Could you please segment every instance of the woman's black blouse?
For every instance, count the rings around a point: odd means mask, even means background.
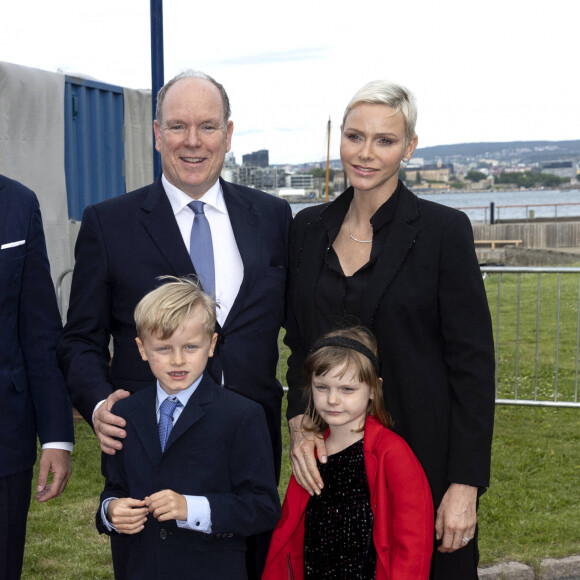
[[[369,261],[351,276],[346,276],[343,272],[337,255],[332,246],[339,232],[348,207],[330,207],[324,212],[322,220],[328,235],[327,250],[318,280],[315,300],[316,326],[327,331],[344,325],[344,317],[355,317],[347,323],[357,323],[360,318],[360,310],[368,284],[378,257],[381,251],[388,251],[384,246],[391,222],[396,210],[399,188],[394,193],[375,213],[370,220],[373,231],[373,239],[371,253]]]

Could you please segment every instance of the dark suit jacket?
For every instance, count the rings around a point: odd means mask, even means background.
[[[59,358],[73,403],[89,423],[96,404],[118,388],[137,391],[153,379],[148,364],[141,360],[134,341],[136,333],[133,317],[134,308],[142,297],[161,283],[156,278],[163,275],[187,275],[195,272],[165,192],[159,179],[151,185],[122,196],[86,208],[75,249],[76,261],[72,284],[68,319],[58,350]],[[223,369],[226,387],[262,404],[265,409],[275,453],[280,454],[280,410],[283,391],[275,377],[278,357],[277,336],[283,321],[288,232],[291,220],[291,211],[287,202],[262,192],[221,181],[224,197],[244,268],[244,278],[238,295],[219,335],[215,356],[210,359],[208,370],[216,382],[220,382]],[[113,338],[114,355],[110,369],[109,342],[111,334]]]
[[[425,469],[437,506],[451,481],[482,487],[489,485],[490,461],[494,406],[494,357],[491,321],[481,274],[475,253],[470,221],[462,212],[418,198],[400,183],[399,198],[389,232],[365,293],[362,309],[362,322],[375,333],[379,347],[386,404],[395,422],[394,430],[408,442]],[[312,301],[329,240],[324,220],[326,205],[304,209],[296,216],[291,233],[290,268],[290,288],[286,340],[292,351],[288,374],[289,393],[288,418],[303,412],[300,389],[302,385],[301,368],[307,350],[318,335],[330,329],[316,327]],[[353,195],[351,188],[333,202],[334,210],[345,216]]]
[[[0,245],[23,241],[21,245],[0,249],[0,477],[16,474],[32,467],[36,458],[37,434],[41,443],[61,441],[74,442],[71,406],[62,376],[57,364],[55,351],[61,325],[47,254],[39,205],[34,193],[19,183],[0,175]]]
[[[276,485],[273,462],[263,410],[260,406],[217,385],[206,373],[175,424],[163,454],[159,442],[156,412],[156,388],[154,384],[115,405],[114,412],[127,420],[127,435],[123,449],[114,456],[106,456],[108,477],[100,502],[111,497],[129,497],[141,499],[158,491],[169,489],[181,494],[206,496],[210,502],[212,531],[208,534],[178,528],[175,521],[159,522],[150,515],[143,531],[135,535],[118,536],[129,544],[128,578],[165,579],[169,578],[232,579],[245,578],[245,561],[246,537],[273,528],[280,517],[280,504]],[[98,510],[97,526],[101,532],[106,532]]]

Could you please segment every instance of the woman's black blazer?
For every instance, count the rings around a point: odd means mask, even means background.
[[[363,300],[361,322],[374,332],[379,345],[385,401],[395,423],[394,430],[406,439],[425,468],[437,506],[450,482],[461,483],[485,488],[489,483],[494,407],[494,356],[492,326],[485,290],[474,248],[471,224],[466,215],[454,209],[418,198],[400,182],[396,210]],[[291,349],[288,374],[288,419],[303,412],[302,385],[302,364],[309,347],[318,336],[329,329],[317,327],[313,298],[329,240],[322,217],[328,204],[306,208],[296,216],[292,226],[286,343]],[[352,187],[334,201],[346,213],[353,195]]]

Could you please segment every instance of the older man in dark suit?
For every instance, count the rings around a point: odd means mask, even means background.
[[[256,190],[228,183],[219,178],[226,152],[230,150],[233,128],[227,94],[221,85],[203,73],[187,72],[175,77],[160,90],[154,127],[156,147],[161,154],[163,173],[154,184],[120,197],[86,208],[76,247],[76,260],[67,322],[58,353],[73,403],[94,428],[104,452],[112,454],[122,447],[124,421],[109,412],[114,402],[140,389],[153,379],[147,364],[142,361],[134,343],[136,333],[132,313],[139,300],[158,285],[158,276],[198,274],[205,290],[218,301],[218,344],[208,370],[215,381],[261,404],[266,413],[278,474],[281,460],[281,434],[280,423],[282,388],[275,376],[278,356],[277,337],[283,321],[288,231],[292,216],[287,202]],[[114,355],[111,362],[108,343],[112,334]]]
[[[70,454],[74,440],[71,406],[55,355],[56,344],[62,328],[51,277],[38,201],[34,193],[19,183],[0,175],[0,316],[2,323],[0,330],[0,578],[7,580],[20,579],[25,541],[27,515],[31,496],[31,484],[39,436],[42,448],[36,492],[36,501],[43,502],[58,496],[64,491],[71,472]]]

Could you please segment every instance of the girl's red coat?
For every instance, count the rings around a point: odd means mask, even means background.
[[[428,580],[434,538],[434,517],[433,502],[427,479],[419,462],[407,444],[402,438],[383,426],[374,417],[368,417],[365,425],[364,436],[364,458],[374,519],[373,538],[377,553],[377,567],[376,580]],[[282,510],[282,517],[273,535],[262,580],[303,580],[304,514],[309,495],[292,476]]]

